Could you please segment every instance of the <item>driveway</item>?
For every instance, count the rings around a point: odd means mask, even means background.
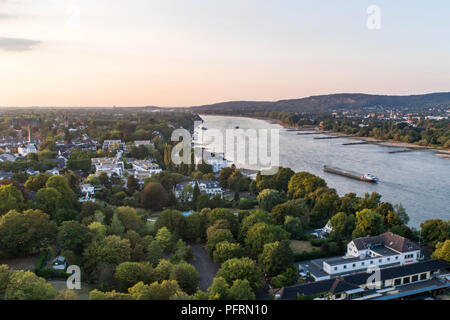
[[[219,266],[213,262],[206,251],[202,246],[195,244],[189,244],[191,248],[194,258],[190,262],[197,270],[199,274],[199,287],[201,290],[205,290],[210,287],[217,272],[219,268]]]

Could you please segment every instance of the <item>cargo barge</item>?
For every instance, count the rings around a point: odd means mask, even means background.
[[[326,172],[335,174],[347,177],[358,180],[372,183],[376,183],[378,182],[378,178],[370,174],[366,173],[362,174],[355,172],[335,167],[327,166],[325,164],[323,170]]]

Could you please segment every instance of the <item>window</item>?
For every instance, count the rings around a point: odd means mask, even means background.
[[[395,279],[394,281],[394,285],[397,286],[397,285],[401,285],[401,279]]]
[[[337,267],[334,267],[335,272],[337,269]]]
[[[364,266],[365,264],[365,262],[362,262],[361,265]]]
[[[347,265],[344,265],[343,268],[346,269],[347,267]]]
[[[379,263],[383,262],[382,261],[382,259],[379,259]]]
[[[373,264],[373,260],[372,261],[371,259],[370,264]]]
[[[404,277],[403,280],[403,284],[406,284],[410,283],[410,278],[408,277]]]
[[[387,258],[388,263],[390,260],[390,258]]]
[[[412,275],[411,282],[415,282],[418,281],[418,275],[414,275],[413,277]]]
[[[424,280],[427,279],[427,274],[426,273],[422,273],[420,276],[420,280]]]
[[[356,264],[351,265],[354,267],[356,267]]]
[[[397,256],[394,258],[397,260],[400,258]]]

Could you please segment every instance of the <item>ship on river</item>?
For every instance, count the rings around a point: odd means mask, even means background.
[[[363,174],[335,167],[324,165],[324,166],[323,170],[326,172],[335,174],[367,182],[373,183],[377,183],[379,179],[373,175],[368,173]]]

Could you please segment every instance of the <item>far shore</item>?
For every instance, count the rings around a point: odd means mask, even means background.
[[[278,124],[283,127],[287,129],[300,131],[305,130],[317,131],[326,134],[338,136],[348,136],[349,139],[365,141],[369,143],[387,147],[402,147],[406,149],[422,150],[435,152],[435,156],[436,155],[444,159],[450,159],[450,150],[436,147],[426,146],[417,145],[417,144],[401,142],[393,140],[381,140],[376,138],[370,137],[364,137],[346,134],[344,133],[325,130],[321,129],[317,126],[310,126],[294,127],[283,124],[280,120],[264,117],[252,117],[244,115],[237,115],[215,114],[205,114],[206,116],[210,115],[211,116],[238,117],[249,118],[263,120],[270,123],[274,124]]]

